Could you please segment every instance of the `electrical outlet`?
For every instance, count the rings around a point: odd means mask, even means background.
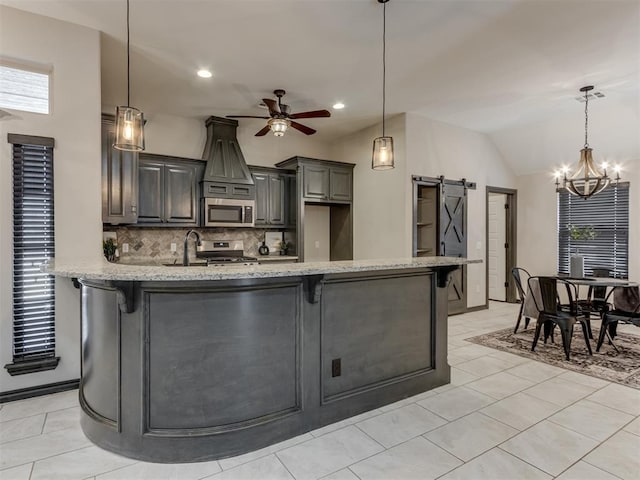
[[[319,249],[320,247],[320,243],[319,241],[315,241],[315,248]]]
[[[477,241],[476,244],[476,248],[477,250],[481,250],[482,246],[482,245],[481,241]]]
[[[476,293],[480,293],[480,285],[478,284],[476,284]]]
[[[122,252],[124,253],[128,253],[129,251],[129,244],[127,243],[123,243],[122,246]]]
[[[332,360],[332,377],[336,377],[341,376],[341,360],[342,359],[338,358]]]
[[[177,244],[175,243],[171,243],[170,247],[171,251],[171,252],[175,253],[177,250]]]

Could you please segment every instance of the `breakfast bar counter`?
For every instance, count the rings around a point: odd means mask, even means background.
[[[462,258],[432,257],[401,259],[213,267],[151,266],[122,265],[103,262],[52,262],[43,268],[51,274],[76,279],[81,290],[81,425],[86,435],[101,447],[132,458],[157,462],[191,462],[218,459],[251,451],[448,383],[451,375],[447,360],[447,289],[449,272],[470,261]]]

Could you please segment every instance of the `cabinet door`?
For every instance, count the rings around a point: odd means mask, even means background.
[[[138,181],[137,177],[138,169],[138,154],[134,152],[125,152],[113,148],[115,133],[114,121],[108,118],[103,118],[102,125],[102,222],[110,224],[121,224],[136,223],[137,217]]]
[[[138,223],[162,223],[164,220],[164,164],[160,162],[149,161],[141,158],[139,162],[139,170],[138,168],[139,182],[138,213]]]
[[[311,165],[304,165],[303,170],[303,197],[310,199],[315,199],[326,200],[329,196],[329,168],[327,167]]]
[[[341,201],[346,201],[348,202],[352,200],[352,173],[351,169],[333,168],[330,168],[330,179],[329,184],[330,196],[330,200]]]
[[[168,223],[193,226],[197,226],[198,218],[198,167],[190,164],[183,165],[175,164],[165,164],[165,221]]]
[[[290,228],[295,228],[297,221],[297,186],[296,175],[286,175],[286,192],[285,199],[286,221],[286,226]]]
[[[267,174],[259,173],[254,173],[253,176],[256,190],[256,201],[254,213],[255,221],[256,226],[267,224],[269,219],[269,212],[268,214],[270,204],[269,197],[269,177]]]
[[[271,225],[285,225],[285,177],[282,175],[269,175],[269,218],[268,220]]]

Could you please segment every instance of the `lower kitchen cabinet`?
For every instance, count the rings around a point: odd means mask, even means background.
[[[205,162],[150,154],[140,154],[138,174],[139,178],[138,225],[175,226],[198,226],[199,218],[199,201],[200,195],[199,186],[204,170]]]

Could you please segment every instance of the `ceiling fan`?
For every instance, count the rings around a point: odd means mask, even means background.
[[[230,115],[226,118],[253,118],[268,119],[267,125],[255,134],[255,136],[264,136],[269,130],[273,131],[275,136],[283,136],[289,126],[294,128],[308,135],[316,134],[316,130],[294,121],[295,119],[308,118],[330,117],[331,113],[327,110],[319,110],[303,112],[292,114],[290,112],[290,106],[282,103],[281,100],[285,94],[285,90],[277,89],[272,92],[278,97],[277,101],[272,99],[261,99],[268,108],[270,116],[258,116]]]

